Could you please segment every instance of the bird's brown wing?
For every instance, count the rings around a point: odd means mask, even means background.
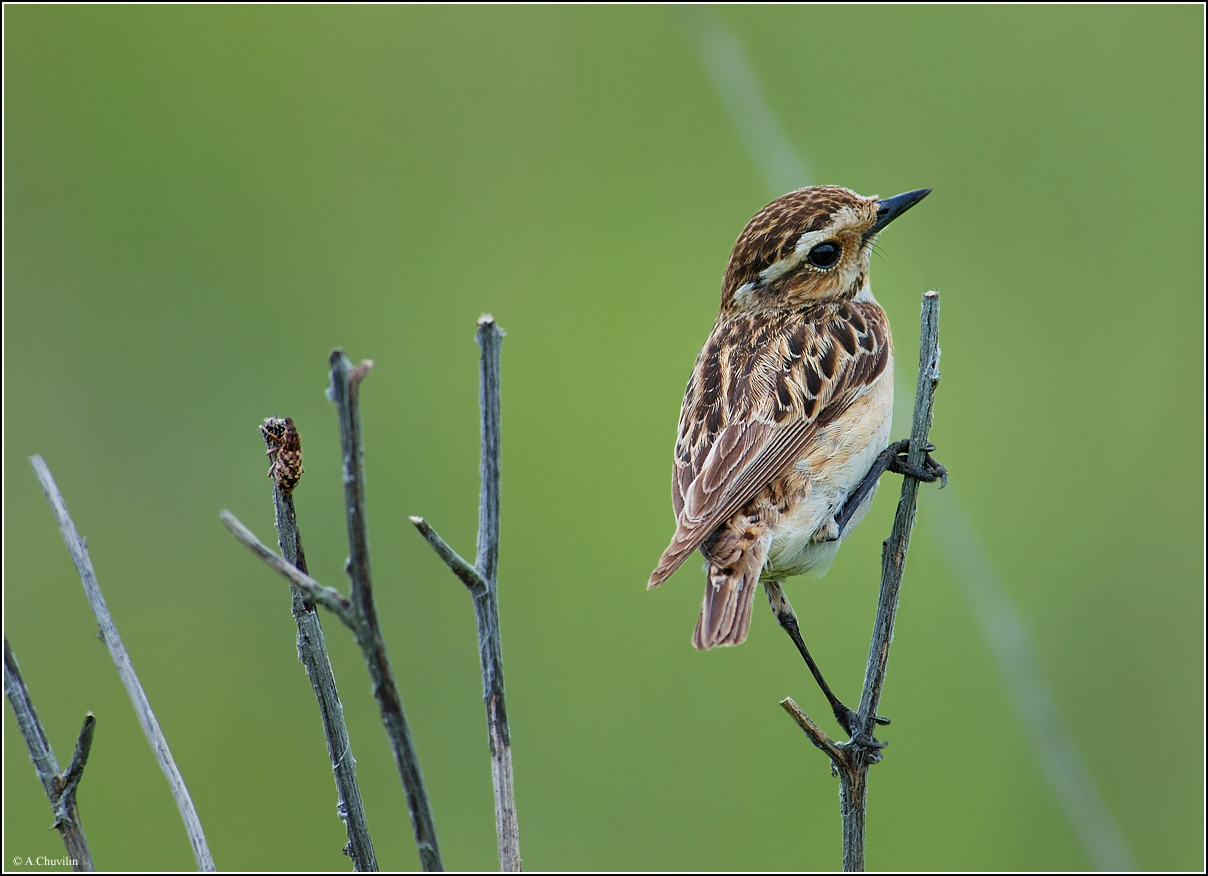
[[[647,584],[654,588],[665,581],[708,536],[774,479],[793,467],[805,454],[817,431],[839,416],[882,376],[893,352],[885,312],[874,302],[825,303],[773,315],[722,314],[698,357],[681,412],[673,478],[673,498],[678,528]]]

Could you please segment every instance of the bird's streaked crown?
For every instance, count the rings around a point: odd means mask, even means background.
[[[721,310],[773,311],[819,300],[851,300],[866,287],[872,244],[877,232],[924,197],[930,190],[920,190],[884,200],[863,196],[840,186],[816,186],[793,191],[768,204],[751,219],[735,243],[724,277]]]

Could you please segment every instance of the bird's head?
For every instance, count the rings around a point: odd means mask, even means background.
[[[765,311],[828,300],[850,300],[867,286],[872,245],[878,232],[928,194],[930,189],[915,190],[890,198],[865,197],[839,186],[814,186],[791,192],[773,201],[754,216],[741,233],[733,249],[723,280],[721,311]]]

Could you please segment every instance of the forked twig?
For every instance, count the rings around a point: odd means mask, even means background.
[[[29,749],[31,758],[51,805],[55,818],[54,828],[60,832],[73,870],[80,872],[91,872],[96,870],[79,817],[76,792],[89,756],[96,721],[91,712],[87,714],[67,770],[61,773],[55,756],[39,720],[6,636],[4,642],[4,691],[12,706],[19,727]]]
[[[481,488],[476,563],[471,565],[453,550],[422,517],[411,517],[413,524],[471,593],[476,619],[496,809],[497,837],[501,871],[520,872],[521,867],[508,718],[506,711],[497,588],[497,570],[500,535],[501,405],[500,380],[500,348],[504,333],[491,315],[479,318],[476,339],[482,351],[480,360]]]
[[[347,568],[351,583],[350,598],[345,598],[337,591],[323,586],[268,549],[226,509],[219,514],[225,526],[244,544],[310,599],[332,611],[352,632],[362,650],[387,735],[390,740],[411,816],[421,865],[426,872],[443,870],[431,809],[418,758],[380,628],[372,593],[363,479],[358,390],[373,364],[367,360],[354,368],[339,349],[331,353],[328,397],[336,404],[343,459],[343,477],[350,552]]]
[[[906,473],[892,531],[883,546],[881,588],[855,733],[849,742],[835,743],[788,697],[780,704],[796,720],[813,744],[828,755],[840,780],[840,796],[843,827],[843,868],[850,873],[864,871],[866,797],[868,768],[881,759],[880,747],[872,743],[875,718],[885,678],[885,672],[910,537],[916,514],[919,479]],[[933,412],[934,393],[940,379],[938,335],[939,292],[930,291],[924,295],[921,320],[920,364],[910,443],[907,462],[917,469],[924,464]]]

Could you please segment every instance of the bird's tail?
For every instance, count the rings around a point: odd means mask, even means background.
[[[661,557],[647,584],[647,589],[653,589],[665,582],[696,549],[697,545],[689,535],[677,529],[672,541]]]
[[[706,588],[700,617],[693,636],[693,645],[700,651],[718,646],[742,644],[748,634],[754,596],[771,541],[769,534],[747,528],[739,537],[723,530],[715,541],[703,549],[708,560]]]

